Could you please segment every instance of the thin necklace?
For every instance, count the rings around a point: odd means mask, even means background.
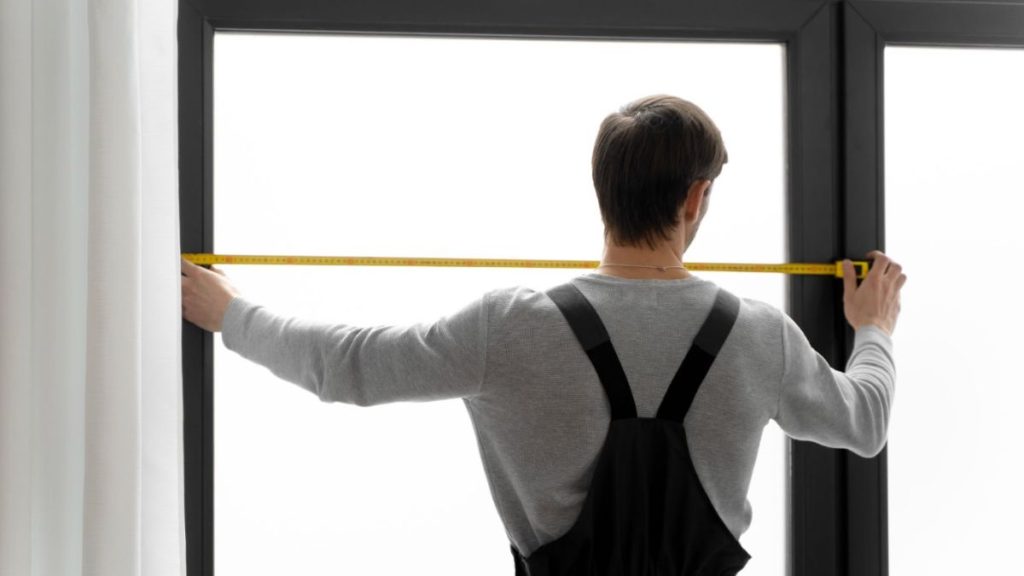
[[[609,266],[614,266],[635,267],[654,268],[664,272],[668,269],[675,268],[685,270],[684,266],[660,266],[644,265],[624,264],[608,263],[604,263],[598,267]]]

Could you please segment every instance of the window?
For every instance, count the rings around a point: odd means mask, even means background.
[[[889,521],[891,572],[896,575],[1005,572],[1007,559],[984,551],[1012,550],[1016,545],[1016,524],[1024,509],[1017,495],[1024,484],[1024,464],[1019,456],[1024,425],[1015,410],[1024,402],[1016,359],[1022,341],[1016,331],[1024,321],[1024,313],[1017,303],[1021,276],[1016,260],[1024,246],[1018,233],[1024,181],[1019,169],[1024,155],[1024,74],[1024,50],[909,46],[887,46],[885,52],[886,250],[903,264],[910,279],[903,290],[902,309],[896,332],[898,380],[889,436]]]
[[[699,104],[721,128],[731,158],[716,183],[713,203],[686,260],[697,262],[783,262],[785,256],[785,48],[782,44],[441,38],[218,32],[214,35],[214,227],[217,253],[469,257],[599,260],[603,230],[590,175],[590,156],[600,120],[626,102],[655,92],[678,95]],[[463,574],[505,574],[512,568],[507,537],[492,504],[470,421],[461,402],[399,403],[364,408],[318,402],[314,396],[224,349],[219,337],[215,342],[216,573],[402,574],[444,564]],[[579,270],[435,268],[225,266],[246,297],[280,312],[359,326],[433,321],[497,286],[521,285],[544,289],[583,272]],[[754,557],[743,574],[782,575],[785,550],[785,437],[772,421],[766,428],[749,495],[755,520],[741,541]],[[783,275],[699,272],[724,287],[785,309]],[[409,299],[410,288],[439,287],[427,298]]]

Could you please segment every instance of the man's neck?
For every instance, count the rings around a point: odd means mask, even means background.
[[[630,279],[684,279],[693,275],[683,267],[681,256],[685,248],[674,247],[667,243],[663,243],[652,250],[645,248],[612,245],[606,243],[600,266],[596,269],[596,273],[611,276]],[[664,267],[663,271],[656,267]]]

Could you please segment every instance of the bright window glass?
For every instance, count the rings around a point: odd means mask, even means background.
[[[718,123],[731,158],[716,184],[713,203],[686,261],[782,262],[785,258],[784,45],[778,44],[679,43],[236,33],[215,34],[215,245],[218,253],[470,257],[600,260],[603,230],[590,172],[593,142],[601,120],[624,103],[649,94],[668,93],[696,102]],[[215,554],[218,574],[414,574],[442,567],[466,575],[511,573],[508,537],[494,508],[469,418],[461,401],[387,404],[368,408],[326,403],[224,348],[219,337],[215,345]],[[542,290],[585,272],[581,270],[239,266],[222,266],[246,297],[283,313],[360,326],[431,322],[498,286],[524,285]],[[754,511],[753,525],[740,541],[754,555],[744,575],[780,575],[784,572],[785,455],[783,434],[772,421],[766,428],[749,495]],[[786,308],[781,274],[699,273],[734,292]]]
[[[1024,342],[1017,329],[1024,323],[1024,311],[1018,303],[1022,276],[1017,260],[1024,248],[1019,231],[1024,192],[1024,73],[1024,50],[893,46],[885,48],[885,92],[886,252],[903,265],[908,278],[901,295],[901,312],[894,335],[898,378],[890,426],[888,449],[890,559],[892,574],[1007,574],[1008,560],[1004,553],[1019,547],[1019,520],[1024,510],[1019,494],[1024,482],[1024,461],[1021,457],[1024,422],[1018,414],[1024,395],[1016,359]]]

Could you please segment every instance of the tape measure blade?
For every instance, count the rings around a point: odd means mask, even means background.
[[[196,264],[205,265],[218,264],[335,265],[377,266],[432,266],[465,267],[578,268],[594,269],[600,265],[600,261],[580,260],[540,260],[427,258],[330,256],[277,256],[255,255],[222,255],[207,253],[183,253],[182,257]],[[748,272],[761,272],[842,276],[841,260],[831,265],[822,263],[787,263],[777,264],[755,263],[689,263],[688,267],[694,270]],[[869,269],[867,261],[852,261],[859,277],[865,277]]]

